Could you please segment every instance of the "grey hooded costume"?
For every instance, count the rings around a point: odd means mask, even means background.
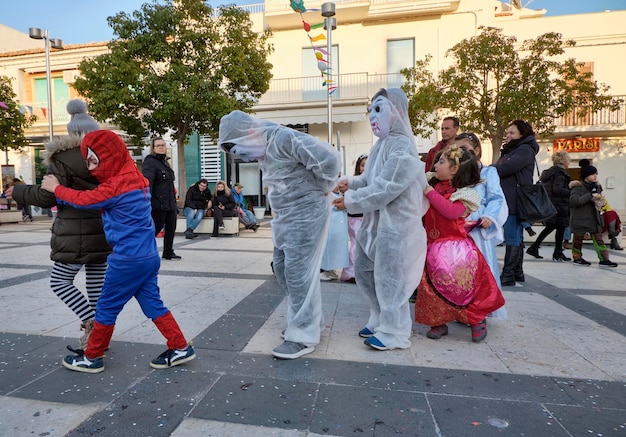
[[[424,268],[427,241],[422,219],[429,205],[422,191],[427,185],[423,163],[419,158],[408,118],[408,101],[403,91],[397,88],[378,91],[372,100],[370,120],[374,132],[379,138],[372,148],[363,175],[346,177],[349,189],[345,192],[344,201],[349,214],[364,213],[363,224],[357,236],[357,247],[355,265],[355,275],[358,286],[366,295],[370,308],[370,317],[366,326],[388,349],[409,347],[412,323],[409,304],[409,298],[418,285]],[[388,132],[376,133],[380,121],[382,116],[388,127]]]
[[[318,345],[323,322],[319,274],[329,223],[331,200],[327,195],[336,185],[340,169],[340,155],[332,146],[314,137],[271,122],[255,118],[241,111],[234,111],[221,118],[218,143],[224,151],[234,154],[247,161],[257,159],[263,174],[263,181],[268,187],[268,200],[274,215],[272,226],[274,247],[273,265],[277,280],[288,290],[288,325],[284,335],[285,340],[311,346]]]

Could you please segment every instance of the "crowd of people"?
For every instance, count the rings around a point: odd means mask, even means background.
[[[487,317],[507,317],[502,288],[525,281],[523,231],[533,225],[518,218],[517,186],[532,184],[539,146],[530,123],[515,119],[508,126],[500,156],[491,167],[482,163],[482,145],[476,133],[459,131],[461,122],[455,116],[442,119],[442,140],[429,151],[424,163],[418,154],[408,115],[408,100],[402,89],[380,89],[372,98],[369,109],[370,127],[377,140],[368,154],[356,158],[354,175],[340,175],[340,155],[331,145],[312,136],[239,111],[228,113],[220,122],[218,143],[221,150],[245,161],[258,160],[272,211],[273,268],[277,281],[288,293],[287,325],[282,333],[283,342],[272,350],[273,357],[292,360],[314,352],[324,328],[320,280],[339,280],[357,285],[369,307],[368,319],[356,333],[369,348],[380,351],[409,348],[413,321],[430,327],[425,336],[436,341],[448,334],[448,323],[456,321],[469,327],[471,342],[482,342],[487,336]],[[161,298],[157,281],[161,260],[180,260],[173,247],[178,211],[174,172],[168,162],[166,143],[162,137],[153,138],[150,151],[139,172],[119,135],[99,128],[82,101],[72,100],[67,109],[72,116],[67,136],[55,138],[46,145],[45,162],[49,169],[41,185],[14,184],[3,193],[21,204],[58,209],[52,228],[51,255],[54,265],[51,275],[51,289],[79,317],[84,333],[77,346],[61,363],[70,370],[92,373],[104,371],[104,352],[109,346],[118,314],[133,296],[143,311],[167,340],[167,350],[149,363],[153,368],[164,369],[191,361],[196,354]],[[621,231],[619,216],[609,206],[598,179],[598,170],[587,160],[580,160],[580,179],[570,180],[570,155],[560,150],[552,154],[553,165],[539,177],[558,213],[544,222],[544,227],[526,253],[541,260],[539,249],[550,233],[556,232],[552,260],[586,266],[591,264],[582,257],[583,239],[591,239],[601,267],[616,267],[602,238],[608,232],[611,249],[622,250],[617,237]],[[246,228],[256,232],[259,226],[253,213],[246,208],[242,184],[217,181],[212,192],[205,178],[187,188],[183,209],[186,222],[185,239],[197,238],[195,230],[206,215],[213,216],[213,238],[224,228],[224,217],[239,217]],[[84,267],[87,278],[87,297],[74,285],[74,277]],[[500,271],[495,246],[505,244],[504,265]],[[156,236],[164,231],[163,254],[159,258]],[[571,258],[565,254],[568,231],[573,237]]]

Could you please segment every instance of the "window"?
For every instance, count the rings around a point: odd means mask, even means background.
[[[414,38],[409,39],[389,40],[387,42],[387,66],[388,82],[387,87],[400,87],[405,81],[404,75],[400,74],[400,70],[406,68],[412,68],[415,64],[415,47]]]
[[[69,121],[69,116],[66,111],[66,106],[70,96],[69,86],[64,81],[62,77],[52,77],[51,80],[52,107],[53,117],[55,122],[65,122]],[[48,106],[47,97],[47,85],[46,78],[35,78],[35,90],[34,103],[37,108],[46,108],[45,114]]]

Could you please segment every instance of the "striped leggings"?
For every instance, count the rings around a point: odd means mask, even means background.
[[[83,265],[83,264],[70,264],[55,262],[51,275],[50,283],[53,292],[83,321],[95,318],[95,312],[96,304],[101,292],[104,281],[107,264],[84,264],[86,278],[86,284],[87,298],[74,284],[74,280]]]

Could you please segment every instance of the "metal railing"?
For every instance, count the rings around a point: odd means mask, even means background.
[[[47,123],[47,110],[48,106],[46,100],[38,101],[20,102],[23,111],[28,115],[35,115],[37,119],[36,123],[45,122]],[[69,100],[65,98],[63,99],[53,100],[52,105],[53,123],[66,123],[70,121],[70,116],[66,110],[66,106]]]
[[[320,76],[302,77],[278,79],[271,79],[269,90],[260,99],[256,106],[306,103],[319,104],[326,104],[326,89],[322,84],[324,79]],[[400,74],[383,74],[351,73],[338,75],[335,79],[338,87],[333,94],[333,100],[340,101],[367,100],[381,88],[400,87],[404,82],[404,76]],[[612,96],[623,100],[617,110],[603,109],[589,113],[582,117],[578,117],[579,110],[575,110],[570,113],[555,120],[555,125],[562,128],[575,127],[616,127],[626,125],[626,95]],[[46,110],[47,112],[47,101],[21,102],[28,115],[33,114],[37,116],[36,124],[47,123]],[[53,123],[58,124],[64,124],[70,121],[70,116],[66,111],[67,99],[53,100]]]
[[[285,104],[326,102],[326,89],[322,84],[325,80],[319,76],[278,79],[271,79],[270,88],[260,99],[256,106]],[[383,74],[351,73],[338,75],[333,78],[336,82],[337,88],[332,95],[334,100],[368,100],[379,88],[399,87],[404,81],[404,76],[400,74]]]
[[[579,118],[580,109],[575,109],[571,112],[563,116],[556,119],[555,123],[557,127],[578,127],[601,126],[617,126],[626,124],[626,96],[622,95],[612,96],[623,101],[622,102],[617,110],[612,110],[607,108],[596,111],[590,111],[584,116]]]

